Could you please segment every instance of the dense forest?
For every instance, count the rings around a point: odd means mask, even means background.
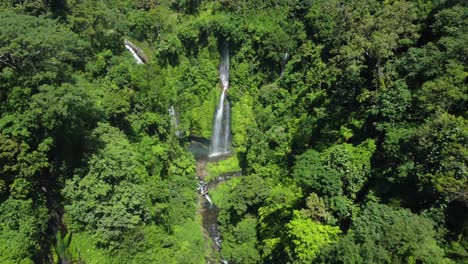
[[[468,187],[467,160],[468,128],[467,115],[468,1],[459,0],[0,0],[0,263],[372,263],[466,263],[468,258]],[[201,162],[190,146],[196,141],[209,146],[219,99],[226,92],[230,104],[231,144],[229,157]],[[220,235],[220,245],[216,248],[202,224],[204,206],[197,188],[201,174],[207,183],[221,175],[232,175],[208,191],[219,212],[216,220]],[[219,75],[223,47],[229,47],[229,90],[223,91]],[[126,42],[137,48],[144,61],[136,61]]]

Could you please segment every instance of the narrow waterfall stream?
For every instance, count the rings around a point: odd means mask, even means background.
[[[288,63],[290,56],[288,52],[286,52],[283,57],[281,64],[281,68],[280,77],[282,77],[284,73],[285,67],[286,69],[286,64]]]
[[[228,154],[230,151],[229,145],[231,140],[230,117],[230,107],[229,102],[227,96],[229,85],[229,51],[228,46],[226,43],[223,47],[221,55],[221,60],[219,70],[220,75],[221,83],[223,90],[215,113],[213,130],[209,156],[214,157]]]
[[[146,64],[148,61],[148,59],[142,50],[135,45],[129,41],[125,39],[124,42],[125,48],[130,51],[134,58],[137,64]]]
[[[131,46],[126,44],[125,46],[127,50],[129,50],[132,54],[137,64],[144,64],[143,62],[132,47]]]
[[[171,118],[171,122],[172,128],[174,129],[176,137],[180,137],[182,133],[181,132],[179,129],[179,126],[180,122],[174,107],[172,104],[171,106],[168,110],[169,114]]]

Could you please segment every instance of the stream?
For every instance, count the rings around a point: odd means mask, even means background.
[[[198,188],[197,188],[199,195],[199,202],[201,206],[200,212],[202,216],[202,222],[204,230],[208,234],[212,241],[211,245],[213,252],[219,252],[220,248],[221,238],[220,234],[217,220],[220,209],[216,205],[212,203],[211,199],[209,196],[209,191],[213,188],[206,183],[204,179],[207,174],[206,169],[207,160],[197,160],[197,175],[199,182]],[[210,263],[210,261],[207,262]]]
[[[206,241],[206,244],[211,244],[211,251],[210,256],[207,256],[207,263],[216,263],[215,261],[219,259],[219,254],[221,247],[222,238],[220,232],[218,222],[218,217],[220,210],[212,201],[209,192],[213,189],[220,183],[235,175],[236,174],[227,174],[219,175],[208,183],[204,180],[207,175],[206,166],[208,162],[214,162],[231,157],[230,145],[231,141],[231,125],[230,106],[228,98],[229,78],[229,50],[228,43],[224,42],[221,51],[221,59],[219,67],[219,75],[221,83],[222,92],[220,96],[218,104],[216,108],[213,123],[213,132],[208,146],[199,141],[192,140],[189,149],[197,159],[196,171],[199,182],[198,189],[198,200],[200,207],[199,211],[202,217],[202,225],[206,234],[210,237],[211,241]],[[220,263],[227,263],[227,261],[221,259]]]
[[[241,176],[241,172],[235,173],[231,173],[220,175],[208,183],[204,182],[207,175],[206,165],[213,160],[211,160],[204,158],[197,160],[196,170],[199,183],[197,190],[198,192],[198,201],[201,206],[199,210],[202,217],[202,223],[204,231],[212,241],[206,241],[207,244],[211,244],[212,251],[210,255],[207,259],[207,264],[215,264],[217,259],[219,258],[219,252],[221,248],[222,238],[218,224],[218,215],[221,209],[216,206],[212,201],[208,193],[215,188],[219,184],[233,177]],[[220,260],[221,263],[228,263],[224,260]]]
[[[197,161],[197,165],[196,169],[199,182],[197,190],[199,195],[198,196],[198,201],[201,206],[199,210],[202,217],[202,225],[204,230],[211,240],[204,243],[211,245],[211,253],[207,260],[207,264],[215,264],[218,257],[218,253],[221,247],[221,237],[218,224],[218,216],[220,209],[216,205],[212,203],[211,199],[209,196],[209,192],[215,185],[206,183],[205,178],[207,174],[206,167],[208,160],[206,159],[202,159]]]

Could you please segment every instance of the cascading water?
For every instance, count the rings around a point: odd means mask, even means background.
[[[126,49],[130,51],[132,54],[137,64],[144,64],[143,62],[136,53],[131,47],[132,46],[126,45],[125,44]]]
[[[230,106],[229,102],[226,97],[224,108],[224,113],[225,117],[224,128],[224,133],[223,144],[225,147],[225,152],[229,152],[230,141],[231,139],[230,120]]]
[[[199,197],[202,207],[201,211],[203,221],[202,222],[204,228],[211,239],[212,243],[211,246],[214,252],[219,252],[220,249],[221,239],[220,231],[219,231],[217,218],[220,210],[216,205],[214,205],[208,193],[213,187],[206,183],[204,179],[206,175],[205,166],[207,161],[199,160],[197,162],[197,175],[199,180],[199,184],[197,189],[200,195]],[[208,258],[207,261],[208,264],[215,263],[216,256],[215,255]]]
[[[221,210],[210,198],[209,194],[212,190],[216,189],[218,185],[234,177],[242,176],[242,172],[234,172],[222,174],[208,182],[205,182],[205,178],[208,174],[206,167],[208,160],[204,159],[198,159],[196,168],[199,184],[197,189],[199,193],[199,201],[202,207],[201,206],[200,212],[202,216],[202,223],[203,227],[211,239],[211,243],[210,244],[213,251],[211,255],[207,259],[207,264],[222,263],[227,264],[228,262],[224,259],[219,260],[219,255],[217,254],[220,250],[222,245],[222,238],[218,224],[218,216]]]
[[[210,157],[228,154],[230,150],[229,147],[231,139],[230,120],[230,106],[227,97],[227,92],[229,85],[229,50],[227,44],[223,48],[221,57],[221,61],[219,69],[221,82],[223,90],[216,110],[214,121],[214,125],[211,144],[210,149]]]
[[[125,48],[131,52],[137,64],[144,64],[148,62],[148,60],[146,56],[142,50],[135,45],[129,41],[125,39],[124,42]]]
[[[172,127],[173,127],[175,131],[175,135],[178,137],[182,136],[181,135],[181,131],[178,128],[180,123],[178,118],[177,115],[176,110],[175,112],[174,106],[171,106],[168,110],[171,117],[171,121]]]
[[[281,70],[280,77],[282,77],[283,76],[286,65],[290,57],[289,53],[287,52],[286,52],[283,57],[281,65]]]
[[[241,176],[240,172],[227,173],[220,175],[209,182],[205,182],[205,178],[208,174],[206,167],[208,162],[225,158],[230,152],[231,135],[230,120],[230,105],[228,100],[229,76],[229,50],[226,42],[222,50],[219,71],[222,88],[222,92],[214,115],[213,133],[211,138],[209,150],[209,159],[204,151],[200,156],[199,146],[191,148],[191,152],[197,157],[197,163],[196,170],[199,183],[198,187],[200,208],[199,211],[202,217],[202,224],[204,229],[209,236],[210,241],[206,240],[207,244],[211,245],[212,251],[206,258],[208,264],[220,263],[229,264],[225,259],[219,259],[219,254],[221,247],[222,239],[218,223],[218,215],[221,209],[216,206],[216,199],[212,200],[210,196],[210,191],[215,189],[219,183],[226,181],[232,177]],[[205,144],[203,140],[193,137],[193,141],[197,140],[198,144],[203,145]],[[177,117],[173,108],[169,109],[169,115]]]

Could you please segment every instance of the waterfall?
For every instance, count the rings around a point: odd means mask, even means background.
[[[223,89],[227,89],[229,85],[229,49],[227,43],[226,43],[223,48],[221,56],[221,60],[219,69],[220,77]]]
[[[179,125],[179,119],[178,119],[175,111],[174,106],[171,106],[168,110],[171,117],[171,122],[173,129],[174,127],[175,135],[178,137],[182,136],[181,135],[181,131],[178,129]]]
[[[149,61],[148,60],[146,56],[141,49],[129,41],[125,39],[124,42],[125,48],[131,52],[137,64],[144,64]]]
[[[225,96],[226,92],[226,88],[224,88],[222,93],[216,110],[212,138],[210,156],[216,156],[222,154],[227,151],[225,143],[225,137],[223,133],[223,122],[224,110],[226,109],[224,106]]]
[[[222,51],[221,57],[221,61],[219,69],[220,77],[223,90],[215,113],[214,124],[210,149],[210,157],[212,157],[229,153],[229,147],[231,139],[230,120],[230,106],[227,97],[227,92],[229,85],[229,50],[227,44],[225,44]]]
[[[205,197],[208,202],[209,202],[211,208],[212,204],[213,205],[212,201],[207,193],[206,195],[205,193]]]
[[[127,50],[129,50],[132,54],[138,65],[139,64],[144,64],[143,62],[137,54],[132,48],[132,47],[126,44],[125,46]]]
[[[226,98],[226,101],[223,109],[225,114],[224,130],[223,145],[224,147],[225,145],[225,151],[227,152],[229,151],[230,139],[231,134],[230,131],[230,105],[228,100]]]
[[[282,77],[287,63],[290,57],[289,53],[287,52],[286,52],[283,57],[281,65],[281,70],[280,77]]]

